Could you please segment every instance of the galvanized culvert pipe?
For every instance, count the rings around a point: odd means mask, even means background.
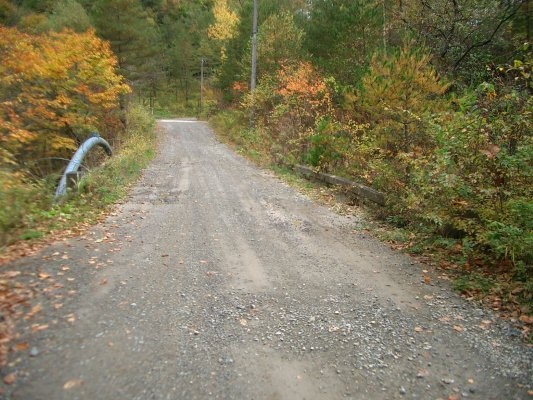
[[[107,141],[100,137],[99,133],[93,132],[90,136],[77,150],[67,166],[60,180],[55,192],[54,200],[57,201],[66,194],[67,183],[67,179],[69,175],[78,171],[85,157],[93,147],[98,145],[103,148],[108,156],[112,156],[112,151],[111,147]]]

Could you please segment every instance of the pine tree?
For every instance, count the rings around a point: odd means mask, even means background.
[[[141,86],[151,79],[145,74],[154,68],[152,60],[160,51],[157,31],[155,22],[143,8],[139,0],[96,0],[91,7],[91,14],[93,22],[99,36],[109,41],[114,52],[118,59],[120,73],[135,87]]]

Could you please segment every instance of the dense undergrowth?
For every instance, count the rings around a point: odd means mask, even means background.
[[[0,175],[0,183],[3,189],[0,193],[0,249],[17,241],[42,238],[52,233],[76,227],[99,218],[104,210],[125,196],[129,187],[154,155],[155,143],[154,120],[145,109],[139,106],[132,106],[127,113],[127,131],[114,140],[114,155],[101,164],[89,170],[78,183],[76,188],[70,189],[66,199],[58,203],[54,202],[53,195],[57,179],[57,174],[37,179],[28,174],[19,173],[15,175],[4,172]]]
[[[336,109],[329,99],[336,95],[327,83],[306,82],[303,78],[313,76],[296,71],[294,79],[303,89],[289,93],[283,77],[263,92],[260,86],[253,102],[256,125],[252,130],[249,126],[251,106],[223,110],[210,119],[220,136],[235,146],[238,151],[262,165],[288,165],[304,163],[323,171],[345,176],[386,192],[387,207],[369,207],[377,222],[370,227],[378,237],[407,252],[421,256],[427,261],[445,269],[454,277],[454,287],[468,297],[483,299],[490,306],[513,318],[526,318],[532,311],[533,280],[531,266],[533,252],[531,188],[529,184],[531,177],[531,98],[528,93],[483,85],[460,96],[453,95],[441,96],[438,105],[429,105],[422,95],[417,99],[414,92],[411,99],[425,103],[417,113],[389,107],[390,114],[379,114],[375,120],[364,124]],[[369,90],[357,93],[349,111],[350,116],[380,105],[372,96],[382,99],[383,93],[376,95]],[[305,90],[305,84],[321,88],[321,93]],[[397,134],[404,129],[407,124],[407,138]],[[431,73],[433,86],[439,81]],[[444,90],[445,83],[435,90]],[[284,99],[283,93],[291,95]]]

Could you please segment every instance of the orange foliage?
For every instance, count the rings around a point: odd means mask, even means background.
[[[303,62],[298,65],[296,69],[283,66],[279,72],[279,77],[280,87],[277,92],[284,97],[293,96],[312,98],[318,97],[326,92],[326,85],[315,72],[312,66],[309,62]]]
[[[283,100],[282,103],[291,106],[286,110],[290,109],[293,114],[298,116],[302,125],[306,127],[314,127],[316,118],[330,114],[333,110],[330,91],[322,78],[309,62],[302,62],[293,67],[282,66],[278,73],[277,94],[281,96]]]
[[[232,89],[233,91],[236,96],[241,95],[245,93],[249,90],[249,85],[246,83],[235,81],[232,86]]]
[[[0,69],[0,144],[4,151],[0,152],[0,163],[19,163],[29,158],[59,156],[70,151],[76,146],[73,133],[82,137],[90,131],[99,128],[101,120],[112,110],[116,108],[119,95],[128,92],[129,88],[116,72],[117,61],[112,52],[108,43],[100,40],[92,30],[85,33],[77,33],[70,31],[40,35],[35,35],[23,33],[14,28],[0,27],[0,58],[2,62]]]

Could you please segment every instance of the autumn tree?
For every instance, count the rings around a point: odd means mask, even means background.
[[[293,15],[288,12],[274,14],[268,17],[261,26],[261,29],[258,40],[258,54],[259,74],[269,74],[279,69],[282,65],[293,64],[300,61],[305,57],[302,48],[304,33],[300,28],[296,26]]]
[[[67,31],[42,35],[33,35],[22,33],[13,28],[0,27],[0,53],[3,63],[0,73],[0,136],[3,166],[9,164],[16,168],[23,166],[29,161],[44,157],[67,156],[92,129],[107,134],[105,125],[117,104],[117,97],[129,90],[116,72],[117,62],[108,44],[97,38],[94,32],[78,33]]]
[[[428,112],[437,112],[442,104],[440,97],[444,94],[449,85],[444,80],[440,78],[434,67],[430,64],[430,56],[423,50],[415,48],[406,43],[399,51],[389,55],[376,55],[372,58],[368,72],[361,80],[362,89],[359,97],[361,109],[364,113],[363,120],[371,122],[374,128],[373,134],[381,147],[393,157],[402,152],[411,152],[415,147],[422,148],[432,147],[432,140],[423,127],[423,115]]]
[[[226,49],[226,53],[227,57],[224,59],[218,74],[217,85],[223,92],[226,99],[231,99],[232,95],[232,88],[235,82],[243,83],[249,81],[249,69],[251,53],[250,50],[250,43],[252,24],[252,2],[242,2],[234,1],[231,9],[235,11],[238,16],[238,20],[233,37],[227,42]],[[284,14],[294,16],[300,12],[305,7],[305,1],[301,0],[271,0],[269,1],[261,2],[259,9],[259,35],[261,36],[263,30],[266,26],[262,26],[271,16]],[[286,49],[292,46],[288,39],[284,41],[278,42],[279,46]],[[271,29],[270,39],[265,38],[266,42],[275,38]],[[262,66],[258,64],[258,71],[261,75]],[[296,32],[295,28],[289,27],[288,29],[293,31],[291,35]],[[276,24],[282,23],[282,19],[278,18]],[[298,50],[296,56],[300,54],[302,50]],[[269,24],[275,23],[271,18]],[[283,29],[287,29],[287,24]],[[260,81],[261,76],[257,77]],[[294,25],[291,20],[290,24]],[[289,21],[285,18],[285,22]]]
[[[215,0],[213,8],[214,23],[209,26],[208,31],[208,37],[220,43],[220,56],[223,61],[226,57],[226,48],[225,46],[226,42],[234,36],[236,32],[236,27],[238,23],[239,19],[238,15],[231,9],[229,7],[227,0]]]

